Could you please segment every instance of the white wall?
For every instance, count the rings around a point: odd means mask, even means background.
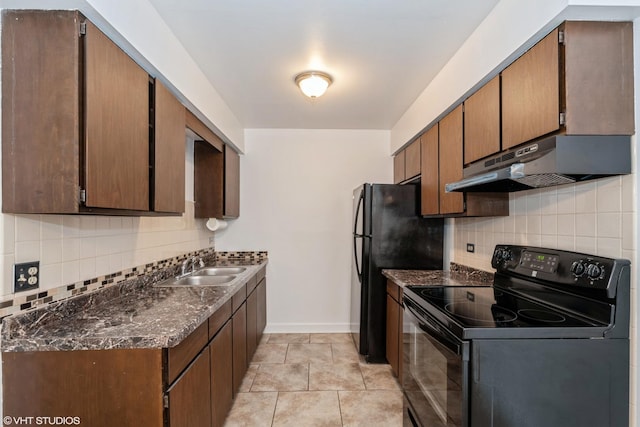
[[[390,134],[386,131],[334,130],[268,130],[252,129],[245,132],[246,155],[241,157],[241,217],[229,223],[228,228],[216,233],[216,250],[265,250],[269,251],[268,280],[268,332],[302,331],[348,331],[351,246],[352,190],[365,182],[392,182],[392,161],[388,154]]]

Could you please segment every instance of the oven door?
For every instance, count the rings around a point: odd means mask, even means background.
[[[404,301],[403,346],[403,376],[402,380],[405,399],[404,424],[422,427],[437,427],[444,426],[467,427],[469,407],[469,342],[463,341],[457,338],[412,300],[405,296]]]

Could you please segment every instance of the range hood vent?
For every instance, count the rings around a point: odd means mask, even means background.
[[[534,142],[521,145],[494,156],[477,161],[463,168],[463,180],[445,185],[445,192],[512,192],[578,182],[608,176],[631,173],[631,138],[627,136],[575,136],[557,135]]]

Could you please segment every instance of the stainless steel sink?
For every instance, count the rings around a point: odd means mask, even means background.
[[[220,276],[236,274],[243,273],[246,269],[246,267],[206,267],[195,271],[191,276]]]
[[[158,287],[180,287],[197,286],[202,287],[225,286],[230,286],[236,277],[235,275],[191,275],[185,277],[168,279],[155,285]]]

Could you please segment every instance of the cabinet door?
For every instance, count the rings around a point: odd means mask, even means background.
[[[6,213],[77,213],[80,205],[78,186],[80,180],[79,169],[81,97],[80,74],[79,13],[70,11],[4,10],[2,14],[2,64],[6,64],[2,71],[2,211]],[[21,165],[28,165],[28,174]]]
[[[154,152],[153,177],[153,210],[159,212],[166,212],[183,213],[185,206],[185,112],[184,107],[175,97],[157,78],[154,83],[155,95],[155,108],[154,133],[155,137],[153,143]]]
[[[462,105],[459,105],[439,122],[439,161],[440,181],[439,185],[440,211],[441,214],[460,213],[464,212],[464,197],[463,193],[446,193],[444,188],[445,184],[461,180],[463,176],[463,124]]]
[[[169,399],[169,427],[211,427],[210,390],[210,359],[209,349],[208,347],[203,350],[167,392]]]
[[[225,161],[224,174],[224,218],[235,218],[239,217],[240,209],[240,203],[239,199],[240,193],[240,161],[238,153],[233,150],[229,145],[225,144],[224,149],[224,157]]]
[[[195,141],[194,146],[194,184],[195,218],[222,218],[223,214],[223,203],[224,191],[223,184],[224,162],[223,153],[218,150],[205,141]]]
[[[433,215],[439,213],[439,124],[435,124],[421,136],[421,215]]]
[[[231,408],[233,399],[233,376],[230,368],[233,364],[233,334],[232,321],[228,321],[214,338],[209,345],[210,350],[211,394],[212,424],[215,427],[222,427],[226,417]]]
[[[233,389],[234,397],[239,389],[247,369],[247,350],[246,346],[247,334],[247,314],[246,303],[243,303],[240,307],[234,314],[232,318],[233,332],[233,363],[232,367],[233,373]]]
[[[246,300],[247,310],[247,359],[249,364],[256,350],[258,342],[258,321],[257,316],[258,312],[258,291],[256,287],[249,295]]]
[[[464,164],[468,164],[472,162],[500,151],[500,77],[496,76],[484,86],[468,98],[464,103]]]
[[[394,162],[394,183],[397,184],[405,180],[405,150],[402,150],[394,156],[393,160]]]
[[[504,70],[502,76],[502,148],[506,149],[559,129],[560,98],[559,79],[559,53],[558,30],[556,29]]]
[[[421,171],[421,145],[420,138],[418,138],[405,149],[405,179],[410,179],[420,175]]]
[[[85,40],[85,154],[85,176],[86,206],[90,207],[123,209],[149,211],[149,75],[125,53],[87,20]]]
[[[399,373],[399,341],[398,330],[399,306],[397,302],[387,293],[386,320],[386,356],[387,360],[390,365],[395,376],[398,377]]]
[[[267,321],[267,292],[266,287],[267,279],[263,278],[256,288],[257,296],[257,343],[260,343],[263,333],[266,327]]]

